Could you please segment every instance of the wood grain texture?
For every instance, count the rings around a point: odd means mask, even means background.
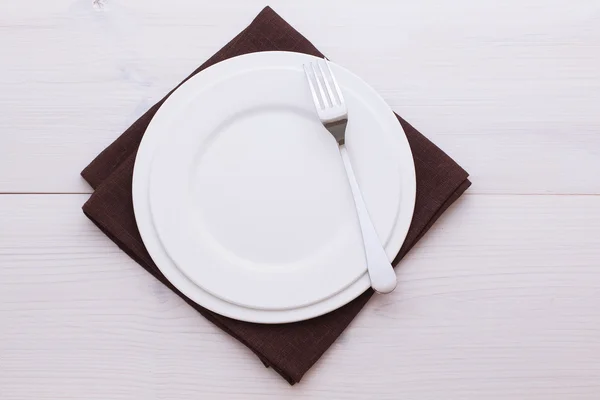
[[[600,193],[600,179],[581,172],[595,167],[600,156],[600,116],[600,3],[595,0],[580,0],[575,8],[568,0],[510,0],[497,4],[493,2],[398,1],[382,0],[348,3],[340,0],[280,1],[271,1],[271,5],[334,60],[348,67],[374,86],[392,107],[470,170],[475,182],[472,193]],[[257,0],[211,1],[174,0],[167,5],[161,0],[104,0],[105,8],[93,9],[91,0],[15,1],[0,17],[0,132],[0,192],[90,192],[77,173],[132,121],[246,25],[265,3]],[[40,174],[39,165],[45,165],[44,174]]]
[[[376,298],[300,383],[292,388],[272,371],[267,370],[246,348],[211,325],[117,249],[79,210],[83,203],[90,191],[78,172],[139,115],[240,30],[266,3],[258,0],[102,0],[103,7],[93,7],[92,0],[12,1],[0,14],[0,400],[89,399],[366,399],[584,399],[597,400],[600,395],[600,317],[598,313],[600,282],[600,3],[596,0],[508,0],[501,2],[376,0],[351,2],[339,0],[270,1],[271,6],[333,59],[363,77],[401,114],[469,170],[474,184],[403,261],[396,292]]]
[[[278,375],[265,369],[247,349],[211,325],[127,257],[91,224],[79,210],[87,195],[0,195],[0,378],[2,399],[117,399],[260,398],[362,399],[366,398],[457,399],[596,399],[600,389],[600,354],[598,304],[600,293],[600,196],[491,196],[467,195],[450,210],[405,259],[399,272],[398,289],[392,294],[375,298],[300,384],[290,388]]]

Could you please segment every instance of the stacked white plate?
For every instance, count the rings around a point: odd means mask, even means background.
[[[138,152],[134,171],[133,196],[135,215],[144,243],[157,266],[170,282],[193,301],[217,313],[240,320],[263,323],[293,322],[318,316],[343,306],[370,287],[360,230],[351,193],[336,143],[317,118],[302,65],[315,59],[311,56],[286,52],[263,52],[236,57],[217,64],[196,75],[174,92],[158,111],[148,127]],[[397,254],[406,236],[413,214],[416,189],[414,165],[409,145],[401,126],[383,99],[366,82],[332,62],[331,67],[343,91],[348,105],[349,119],[346,141],[351,160],[371,217],[390,260]]]

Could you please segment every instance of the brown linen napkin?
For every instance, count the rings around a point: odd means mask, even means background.
[[[83,207],[84,213],[112,240],[124,251],[155,277],[181,297],[202,315],[248,347],[268,366],[272,367],[291,384],[298,382],[302,377],[339,336],[372,296],[373,292],[369,290],[345,306],[326,315],[309,320],[290,324],[268,325],[250,323],[234,320],[214,313],[201,307],[187,298],[168,282],[153,262],[145,248],[136,225],[132,203],[132,176],[136,152],[142,137],[150,121],[166,97],[152,107],[94,160],[81,174],[95,190]],[[426,232],[443,212],[470,186],[467,173],[442,151],[404,120],[397,116],[406,133],[414,156],[417,181],[417,195],[414,216],[405,242],[394,262],[394,266]],[[267,6],[250,25],[189,76],[230,57],[252,52],[279,50],[301,52],[323,57],[321,53],[305,38]]]

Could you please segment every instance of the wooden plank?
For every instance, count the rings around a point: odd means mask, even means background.
[[[377,0],[349,5],[340,0],[291,2],[272,0],[271,5],[334,60],[350,68],[377,89],[390,105],[463,164],[474,175],[473,193],[563,193],[600,194],[600,184],[596,172],[599,166],[600,118],[596,108],[600,101],[600,4],[593,0],[581,0],[575,8],[566,0],[512,0],[497,4],[431,0],[420,2]],[[78,172],[139,115],[249,22],[265,3],[255,0],[221,2],[177,0],[166,5],[160,0],[132,0],[128,2],[105,0],[106,8],[95,10],[91,0],[59,0],[51,2],[13,2],[0,17],[0,192],[90,192]]]
[[[265,370],[255,356],[202,318],[117,249],[79,210],[87,195],[0,195],[0,392],[5,399],[104,399],[159,398],[262,399],[266,398],[357,399],[371,398],[466,399],[595,399],[600,389],[600,355],[598,301],[600,293],[600,196],[561,196],[465,195],[446,213],[401,264],[398,289],[390,295],[376,297],[297,387],[290,387],[272,371]]]

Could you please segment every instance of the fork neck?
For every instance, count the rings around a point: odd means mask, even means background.
[[[333,135],[339,146],[345,145],[345,134],[348,121],[346,118],[340,120],[332,122],[326,123],[324,124],[328,131]]]

